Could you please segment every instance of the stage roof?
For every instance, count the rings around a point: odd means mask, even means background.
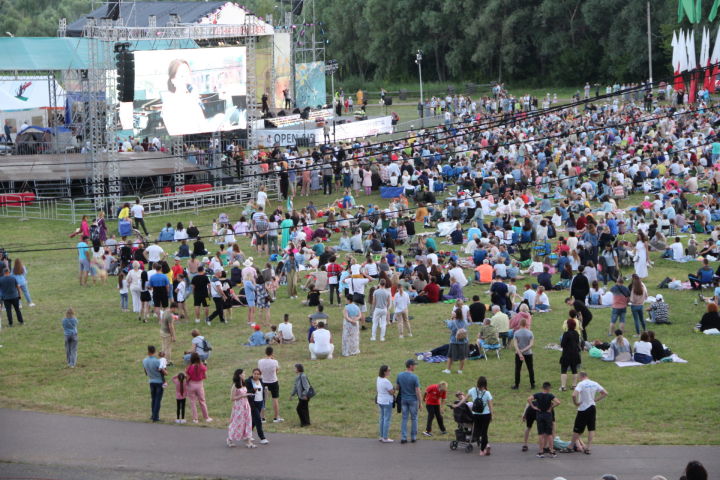
[[[76,38],[51,38],[39,37],[35,38],[21,37],[0,37],[0,49],[3,53],[0,70],[37,71],[79,69],[87,69],[87,40]]]
[[[220,24],[245,23],[241,13],[253,14],[233,2],[223,1],[185,2],[172,1],[164,1],[160,2],[120,2],[120,16],[123,20],[123,25],[129,27],[149,27],[149,16],[154,15],[156,19],[156,26],[166,26],[170,20],[170,14],[177,14],[180,18],[180,23],[185,24],[212,23]],[[107,16],[107,4],[68,25],[66,35],[76,37],[81,36],[88,17],[99,19]]]
[[[62,70],[84,70],[89,68],[89,42],[98,41],[82,38],[54,37],[0,37],[0,49],[3,53],[0,63],[0,70],[7,71],[39,71]],[[190,48],[198,48],[194,41],[186,39],[168,40],[160,39],[156,40],[131,41],[131,50],[156,50]]]

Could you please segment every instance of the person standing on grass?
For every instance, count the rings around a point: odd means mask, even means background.
[[[560,401],[550,392],[551,386],[550,382],[544,382],[542,386],[542,392],[535,393],[528,398],[528,402],[529,408],[535,411],[535,418],[537,423],[538,439],[538,452],[537,457],[543,458],[547,452],[553,459],[557,456],[553,446],[553,424],[554,420],[553,413],[553,409],[559,405]]]
[[[577,324],[573,318],[566,320],[567,330],[563,334],[561,338],[561,345],[562,351],[560,359],[561,371],[561,384],[560,391],[566,391],[567,375],[567,370],[570,369],[573,374],[573,389],[576,385],[578,380],[577,370],[581,363],[581,355],[580,336],[576,330]]]
[[[160,361],[156,354],[156,347],[150,344],[147,348],[148,355],[143,361],[143,367],[150,387],[151,401],[151,419],[154,423],[160,421],[159,415],[163,393],[163,374],[160,367]]]
[[[443,418],[443,406],[442,402],[447,398],[447,382],[442,381],[437,384],[434,384],[427,387],[423,395],[423,400],[425,404],[428,415],[426,429],[423,433],[423,435],[428,437],[432,436],[432,427],[433,417],[437,420],[438,425],[441,434],[446,434]]]
[[[644,303],[648,296],[647,288],[637,274],[632,274],[631,293],[629,300],[630,307],[633,318],[636,331],[635,337],[639,337],[640,333],[646,331],[646,327],[644,315]]]
[[[17,280],[12,276],[9,266],[3,266],[2,271],[2,276],[0,276],[0,297],[3,301],[7,316],[9,326],[12,327],[13,323],[12,309],[14,309],[17,316],[18,321],[21,326],[24,322],[20,307],[20,298],[21,288],[18,284]]]
[[[78,337],[78,333],[77,329],[78,321],[72,308],[68,308],[65,317],[62,321],[62,325],[65,337],[65,345],[67,364],[69,368],[75,368],[77,357]]]
[[[346,305],[343,312],[342,355],[346,357],[360,354],[360,323],[362,318],[362,314],[359,306],[353,302],[351,298],[346,297]]]
[[[588,455],[591,453],[591,446],[596,428],[596,403],[605,398],[608,394],[604,388],[596,382],[589,379],[586,372],[580,372],[579,377],[580,381],[575,388],[572,396],[573,402],[578,408],[573,430],[573,435],[570,448],[576,449],[581,436],[587,427],[588,433],[588,439],[582,452]]]
[[[149,279],[147,283],[148,288],[152,293],[152,297],[155,310],[155,315],[159,318],[164,309],[168,308],[171,284],[166,275],[162,273],[162,266],[160,262],[156,262],[154,268],[155,272]]]
[[[389,438],[389,432],[392,416],[395,390],[392,384],[388,378],[390,371],[390,367],[386,365],[382,365],[379,370],[379,374],[376,381],[376,399],[379,409],[379,441],[383,443],[392,443],[395,441]]]
[[[399,334],[399,338],[412,337],[412,332],[409,320],[409,311],[410,299],[408,294],[402,285],[398,283],[397,290],[393,299],[394,305],[394,320],[397,324]]]
[[[173,365],[172,359],[172,344],[176,341],[174,321],[175,314],[174,312],[176,304],[173,302],[170,309],[162,311],[159,316],[160,333],[162,345],[162,352],[165,353],[168,365]]]
[[[387,324],[388,314],[391,297],[390,290],[386,286],[385,279],[380,279],[378,288],[374,292],[371,300],[374,307],[373,310],[371,334],[371,341],[376,341],[376,332],[379,326],[380,332],[380,341],[384,343]]]
[[[396,388],[399,392],[402,416],[401,427],[401,444],[406,444],[408,440],[407,423],[409,417],[411,421],[410,438],[411,443],[415,443],[417,439],[418,423],[418,406],[422,398],[418,376],[414,372],[417,364],[414,359],[410,359],[405,362],[406,371],[399,373],[396,379]]]
[[[204,318],[210,326],[210,321],[207,321],[209,314],[208,300],[209,293],[210,281],[206,274],[203,266],[202,265],[197,268],[197,274],[192,278],[191,282],[195,312],[195,323],[200,323],[200,311],[201,307],[204,307]]]
[[[15,259],[12,272],[13,277],[17,280],[18,285],[21,287],[24,298],[29,307],[34,307],[35,305],[32,301],[27,284],[27,269],[23,264],[20,259]]]
[[[207,423],[210,423],[214,420],[209,416],[206,401],[204,387],[204,379],[206,379],[207,366],[203,364],[198,353],[194,352],[190,354],[190,364],[185,370],[188,380],[188,396],[190,400],[191,411],[193,419],[193,423],[198,423],[197,403],[199,403],[203,416]]]
[[[295,366],[296,379],[290,397],[297,396],[298,398],[298,403],[296,409],[300,422],[301,427],[311,426],[309,411],[309,403],[310,399],[309,392],[311,387],[308,379],[304,371],[304,365],[297,363]]]
[[[139,231],[141,225],[145,235],[147,236],[148,232],[144,221],[144,217],[145,211],[143,206],[142,206],[139,198],[137,198],[135,204],[131,207],[130,211],[133,217],[134,221],[134,228]]]
[[[244,440],[247,448],[257,448],[253,442],[252,431],[252,417],[248,397],[254,394],[248,392],[245,382],[245,377],[243,373],[243,369],[238,369],[234,372],[233,379],[233,384],[231,388],[231,397],[233,404],[231,417],[228,428],[228,436],[226,442],[228,447],[235,447],[235,441]]]
[[[525,363],[527,368],[530,381],[531,389],[535,389],[535,380],[532,348],[534,344],[534,336],[531,330],[527,329],[527,319],[521,318],[519,324],[520,328],[514,332],[514,336],[512,341],[515,352],[515,383],[511,388],[515,390],[519,388],[522,364]]]
[[[458,374],[462,374],[465,360],[468,355],[468,334],[467,330],[470,324],[463,319],[461,308],[454,308],[450,319],[445,322],[447,327],[450,331],[448,358],[446,368],[442,372],[450,375],[453,362],[455,361],[459,362]]]
[[[88,244],[89,237],[84,235],[76,246],[78,252],[79,268],[79,281],[81,286],[87,285],[88,276],[91,270],[91,266],[90,262],[91,254],[90,246]]]
[[[260,369],[264,388],[269,392],[272,398],[273,413],[274,413],[273,423],[279,423],[285,420],[279,416],[279,386],[278,373],[280,368],[278,362],[274,357],[274,351],[272,347],[268,346],[265,350],[265,358],[258,360],[258,368]]]
[[[624,281],[622,276],[619,276],[616,282],[616,285],[611,288],[610,291],[613,295],[613,301],[608,336],[612,336],[612,333],[615,329],[615,323],[619,320],[619,329],[624,331],[625,325],[625,319],[627,308],[631,294],[630,290],[624,285]]]
[[[208,325],[216,317],[218,317],[221,323],[226,323],[224,315],[225,304],[227,297],[222,288],[222,282],[220,278],[223,272],[222,268],[215,271],[210,283],[210,291],[212,299],[215,305],[215,310],[207,319]]]

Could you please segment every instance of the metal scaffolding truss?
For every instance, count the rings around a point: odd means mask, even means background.
[[[117,148],[115,144],[118,123],[114,52],[115,45],[120,42],[149,41],[175,41],[190,40],[209,45],[227,44],[244,45],[247,49],[247,139],[249,149],[256,146],[255,124],[260,117],[257,99],[256,50],[257,36],[271,34],[266,23],[251,15],[247,15],[245,25],[190,24],[170,23],[165,26],[158,26],[152,20],[147,27],[130,27],[125,25],[122,18],[116,21],[88,19],[83,32],[84,37],[95,41],[89,42],[89,69],[81,72],[82,90],[87,99],[86,134],[85,150],[87,154],[88,170],[91,174],[89,191],[95,199],[96,209],[107,208],[106,201],[108,196],[110,206],[115,205],[122,194],[119,170]],[[183,140],[183,136],[170,138],[171,150],[175,159],[173,180],[176,188],[184,184],[185,156]],[[212,139],[216,144],[212,160],[215,184],[221,183],[220,170],[215,168],[221,163],[222,152],[218,135]],[[63,35],[68,27],[63,19],[58,26],[58,34]],[[107,177],[107,192],[105,181]]]
[[[120,181],[115,142],[115,108],[116,88],[114,79],[113,44],[109,42],[90,41],[88,47],[88,69],[81,73],[81,82],[84,99],[87,104],[86,130],[85,147],[91,174],[90,181],[90,189],[97,210],[106,208],[105,201],[106,194],[112,200],[120,195]],[[89,20],[85,34],[89,37],[90,32],[96,27],[94,20]],[[108,191],[105,190],[106,166],[107,166]]]

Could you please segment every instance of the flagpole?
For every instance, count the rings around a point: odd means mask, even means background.
[[[650,0],[647,0],[647,30],[648,52],[648,58],[649,78],[650,88],[652,89],[653,80],[652,61],[652,53],[651,30],[650,3]]]

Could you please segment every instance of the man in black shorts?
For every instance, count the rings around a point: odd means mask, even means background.
[[[579,378],[580,382],[576,386],[572,396],[574,403],[578,408],[573,430],[573,436],[571,444],[569,448],[577,449],[580,437],[587,427],[588,433],[588,440],[583,451],[586,454],[590,454],[591,445],[596,427],[596,403],[605,398],[608,394],[604,388],[599,384],[589,379],[586,372],[579,372]]]
[[[198,266],[197,275],[194,276],[191,282],[193,288],[193,292],[195,312],[195,323],[200,323],[200,306],[204,307],[204,317],[208,325],[212,323],[207,320],[209,315],[208,301],[210,281],[205,273],[204,266]]]
[[[528,403],[531,409],[535,411],[535,416],[537,424],[539,450],[537,456],[543,459],[546,453],[550,455],[554,458],[556,454],[553,447],[553,436],[554,408],[561,403],[550,391],[552,385],[548,382],[544,382],[542,386],[542,392],[535,393],[528,398]]]
[[[162,310],[168,308],[169,298],[169,294],[171,286],[169,281],[166,275],[162,273],[162,266],[160,262],[156,262],[154,268],[154,273],[149,277],[149,281],[147,282],[148,288],[152,293],[152,297],[156,315],[159,317]]]

